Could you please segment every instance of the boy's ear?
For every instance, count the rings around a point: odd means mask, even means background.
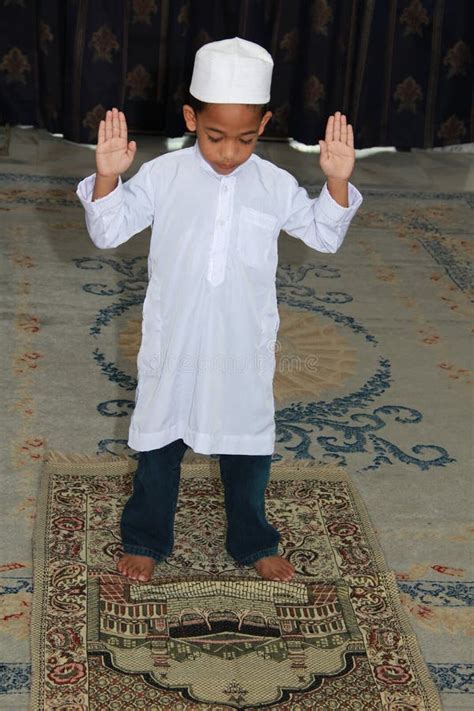
[[[273,115],[271,111],[267,111],[262,118],[261,121],[258,131],[258,135],[261,136],[267,124]]]
[[[192,132],[196,131],[196,115],[194,109],[189,105],[185,104],[183,107],[183,115],[186,125],[187,129]]]

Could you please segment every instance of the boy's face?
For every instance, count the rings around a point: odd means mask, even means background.
[[[265,127],[273,114],[268,110],[262,118],[260,109],[241,104],[208,104],[197,114],[190,105],[183,105],[183,113],[188,131],[196,131],[200,150],[207,162],[220,174],[227,175],[248,159],[255,149],[258,137],[263,133]]]

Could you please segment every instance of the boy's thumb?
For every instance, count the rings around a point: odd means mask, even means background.
[[[129,148],[134,151],[136,150],[136,142],[132,140],[132,141],[129,142]]]

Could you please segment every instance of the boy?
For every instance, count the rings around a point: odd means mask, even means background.
[[[131,165],[137,148],[134,141],[128,143],[125,116],[115,108],[100,122],[96,154],[97,172],[78,183],[77,194],[85,209],[86,224],[93,243],[102,250],[118,246],[153,223],[148,262],[149,282],[143,306],[142,340],[137,358],[138,384],[127,444],[140,452],[132,493],[122,512],[121,531],[124,553],[116,568],[134,580],[149,581],[155,564],[171,554],[181,461],[188,446],[202,454],[219,453],[227,519],[226,549],[237,562],[253,565],[261,578],[291,581],[295,567],[277,553],[280,534],[265,518],[265,491],[269,478],[275,438],[273,379],[275,364],[274,348],[279,322],[276,296],[277,240],[281,228],[321,252],[337,252],[363,197],[349,181],[355,162],[352,127],[339,112],[329,118],[321,150],[320,164],[327,178],[319,198],[312,200],[289,173],[254,155],[256,143],[272,114],[267,110],[273,66],[272,57],[260,46],[237,37],[204,45],[196,54],[190,90],[191,101],[182,108],[187,128],[197,134],[196,145],[145,161],[136,174],[123,185],[120,176]]]

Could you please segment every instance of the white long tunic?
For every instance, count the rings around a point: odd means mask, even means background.
[[[362,201],[361,193],[349,182],[349,207],[341,207],[331,196],[325,183],[318,198],[312,200],[291,174],[254,154],[230,174],[220,175],[204,159],[197,143],[192,147],[172,152],[143,163],[137,173],[123,184],[120,177],[116,188],[103,198],[92,201],[95,173],[81,180],[75,191],[85,209],[86,226],[93,243],[100,249],[115,248],[152,224],[148,269],[149,281],[143,306],[142,339],[137,359],[138,382],[127,444],[135,450],[149,451],[181,438],[196,452],[207,454],[272,454],[275,442],[273,383],[276,339],[279,322],[276,293],[277,241],[281,229],[318,251],[334,253],[341,246],[350,223]]]

